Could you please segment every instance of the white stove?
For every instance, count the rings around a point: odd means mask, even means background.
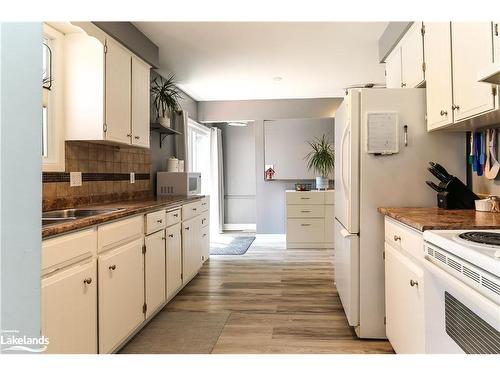
[[[427,353],[441,353],[500,354],[500,230],[433,230],[424,232],[425,247],[424,276],[425,341]]]

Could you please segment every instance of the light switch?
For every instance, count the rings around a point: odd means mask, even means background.
[[[82,172],[70,172],[70,187],[82,186]]]
[[[132,172],[130,174],[130,183],[133,184],[135,183],[135,174],[136,173]]]

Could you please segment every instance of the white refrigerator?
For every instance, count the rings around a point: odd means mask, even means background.
[[[437,132],[426,132],[425,89],[350,89],[335,115],[335,240],[334,263],[336,286],[349,323],[360,338],[385,338],[384,263],[384,217],[377,211],[377,207],[432,207],[437,205],[436,194],[424,182],[434,178],[427,170],[429,160],[440,163],[452,174],[464,181],[466,169],[466,139],[464,133]],[[395,148],[392,154],[380,153],[371,153],[386,135],[391,140],[386,143]],[[396,131],[379,130],[377,122],[379,115],[387,115],[391,120],[384,123],[383,128]]]

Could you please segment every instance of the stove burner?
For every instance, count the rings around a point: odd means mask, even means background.
[[[487,245],[500,246],[500,233],[486,232],[465,232],[460,234],[459,233],[459,237],[465,240],[473,242]]]

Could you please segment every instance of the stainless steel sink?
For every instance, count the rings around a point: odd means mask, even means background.
[[[65,221],[74,220],[82,218],[104,214],[122,211],[126,209],[124,208],[79,208],[77,209],[68,209],[52,211],[42,213],[42,225],[46,224]]]

